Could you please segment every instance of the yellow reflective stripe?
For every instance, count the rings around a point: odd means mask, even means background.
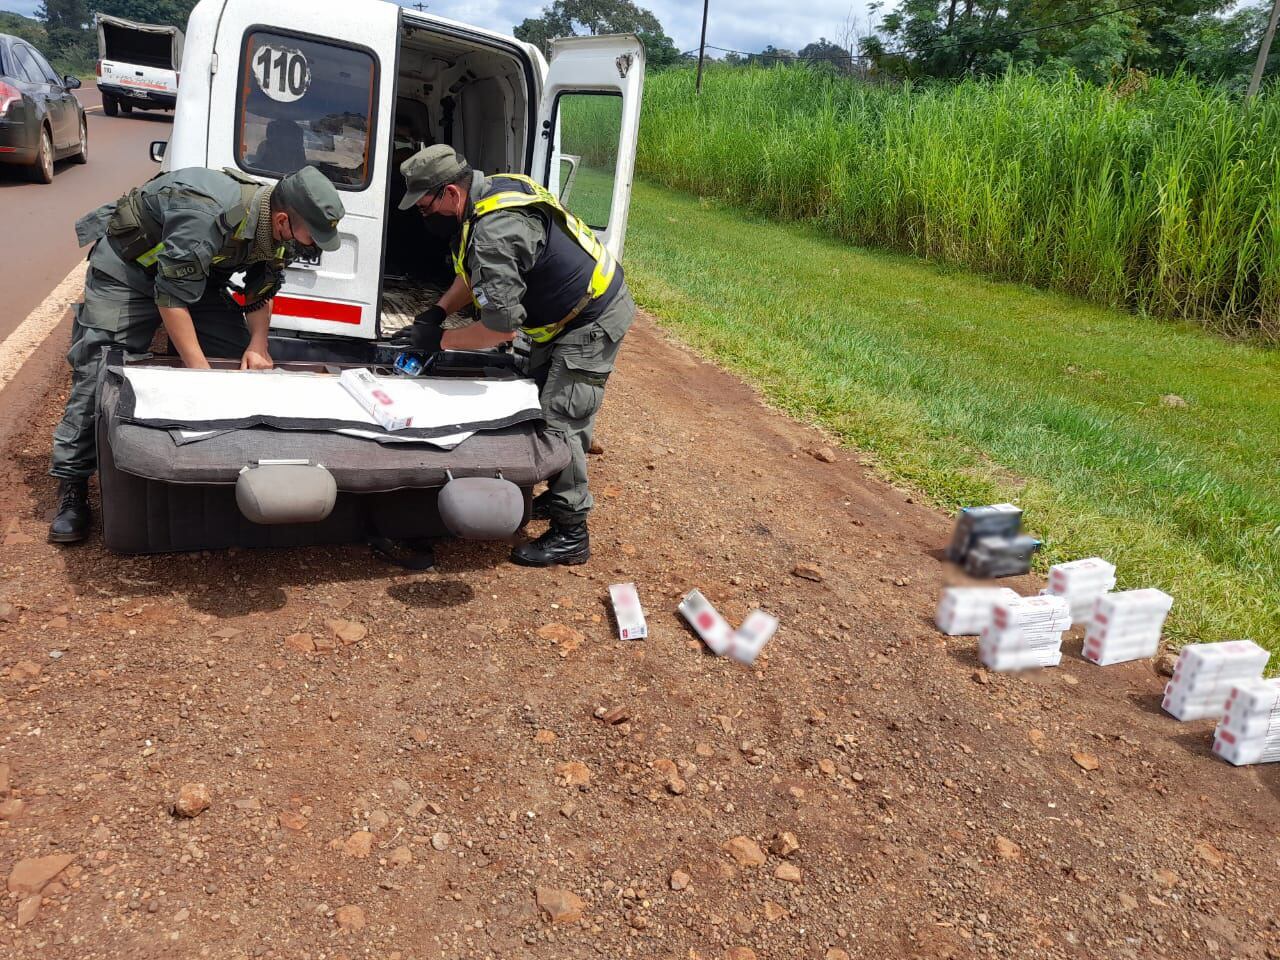
[[[158,256],[164,245],[162,241],[136,258],[136,262],[145,267],[153,266],[156,263]]]

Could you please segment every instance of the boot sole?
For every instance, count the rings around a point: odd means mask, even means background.
[[[58,544],[66,544],[82,542],[88,538],[88,533],[72,534],[57,534],[50,532],[47,536],[47,542]]]
[[[586,564],[590,558],[590,551],[579,554],[574,554],[564,557],[544,562],[538,562],[514,555],[510,557],[511,561],[517,565],[536,568],[542,568],[560,565],[569,566]]]

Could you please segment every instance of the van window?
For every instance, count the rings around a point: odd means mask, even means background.
[[[240,99],[238,109],[236,154],[239,165],[247,171],[279,178],[308,165],[315,166],[340,188],[362,189],[369,184],[372,166],[373,123],[376,116],[376,63],[372,55],[359,49],[261,30],[247,34],[242,60]]]
[[[594,229],[608,229],[622,120],[622,97],[616,94],[582,93],[573,92],[559,95],[556,106],[560,130],[559,152],[561,157],[560,201],[572,212]]]

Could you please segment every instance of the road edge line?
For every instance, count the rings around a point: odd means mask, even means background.
[[[58,284],[50,294],[0,344],[0,395],[21,370],[24,365],[44,343],[62,320],[67,307],[81,298],[87,265],[87,260],[82,259]]]

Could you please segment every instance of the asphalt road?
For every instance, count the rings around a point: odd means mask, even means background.
[[[45,185],[28,182],[21,170],[0,165],[0,289],[0,341],[7,337],[71,270],[85,253],[77,247],[73,223],[85,212],[117,198],[130,187],[144,181],[160,169],[149,157],[148,146],[152,140],[169,138],[173,114],[165,112],[145,113],[135,111],[132,116],[104,117],[98,91],[90,86],[77,93],[88,112],[90,160],[85,166],[62,160],[57,165],[53,184]]]

